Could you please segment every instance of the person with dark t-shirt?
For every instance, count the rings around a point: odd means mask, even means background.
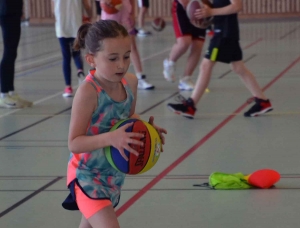
[[[273,110],[271,103],[265,96],[254,76],[246,67],[242,59],[242,51],[239,42],[239,33],[238,12],[242,10],[242,0],[213,0],[213,9],[206,5],[202,8],[195,11],[195,17],[199,19],[213,16],[214,28],[214,35],[210,42],[209,46],[204,59],[202,61],[200,67],[200,72],[195,87],[191,96],[187,99],[181,96],[180,95],[181,103],[179,104],[168,104],[168,108],[177,114],[184,116],[188,118],[193,118],[196,111],[196,106],[208,85],[210,80],[213,68],[216,62],[220,62],[230,64],[233,71],[240,76],[241,79],[251,93],[254,98],[255,103],[248,111],[244,113],[244,117],[253,117]]]
[[[0,94],[0,108],[19,108],[30,107],[33,103],[29,101],[23,99],[18,96],[14,89],[15,63],[17,56],[17,49],[19,44],[21,33],[21,21],[23,6],[23,0],[0,0],[0,22],[2,31],[3,43],[3,56],[1,61],[0,70],[1,96]]]

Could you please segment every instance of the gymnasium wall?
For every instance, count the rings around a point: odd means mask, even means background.
[[[268,18],[291,17],[300,17],[300,0],[243,0],[243,12],[239,13],[241,18]],[[24,10],[26,17],[30,17],[30,23],[37,24],[44,24],[53,23],[54,19],[51,13],[51,0],[24,0]],[[147,20],[150,20],[158,16],[164,16],[166,20],[171,20],[171,8],[172,0],[150,0],[150,7]],[[92,6],[95,7],[94,2],[95,1],[91,0]],[[137,7],[135,4],[135,12],[137,12]]]

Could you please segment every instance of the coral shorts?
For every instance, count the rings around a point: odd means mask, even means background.
[[[85,218],[88,219],[99,211],[106,207],[110,205],[112,205],[111,201],[107,199],[92,199],[85,195],[77,184],[75,184],[75,188],[76,202],[77,204],[79,209]]]

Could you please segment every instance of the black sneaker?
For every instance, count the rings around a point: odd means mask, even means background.
[[[245,117],[253,117],[269,112],[273,110],[272,106],[269,100],[265,100],[257,98],[254,98],[255,104],[246,112],[244,114]]]
[[[176,98],[182,103],[178,104],[174,104],[170,103],[167,105],[168,108],[176,114],[181,115],[187,118],[192,119],[194,118],[195,113],[197,109],[194,107],[194,103],[192,99],[190,98],[186,99],[182,96],[180,95]]]

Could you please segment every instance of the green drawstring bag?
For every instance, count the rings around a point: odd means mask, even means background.
[[[247,183],[247,180],[245,179],[245,175],[241,173],[229,174],[218,172],[213,172],[209,177],[209,187],[210,187],[217,190],[221,190],[240,189],[249,189],[253,187]]]
[[[235,190],[242,189],[249,189],[254,187],[247,182],[247,177],[249,177],[241,173],[230,174],[218,172],[213,172],[209,177],[209,182],[207,183],[199,184],[195,184],[192,186],[199,187],[204,187],[217,190],[232,190],[237,189]]]

